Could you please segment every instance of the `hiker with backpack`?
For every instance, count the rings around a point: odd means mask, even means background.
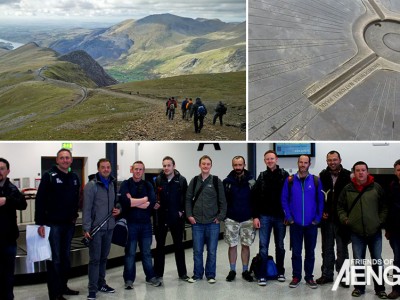
[[[282,205],[285,217],[285,221],[290,227],[290,242],[292,249],[292,263],[293,277],[288,287],[295,288],[299,285],[302,278],[302,250],[304,242],[305,252],[304,267],[306,284],[313,289],[318,287],[313,278],[313,274],[315,261],[315,249],[317,241],[318,227],[317,227],[321,220],[324,206],[324,197],[322,185],[318,177],[309,173],[309,168],[311,164],[311,157],[308,155],[301,155],[298,159],[298,172],[290,176],[285,180],[282,192]]]
[[[252,193],[253,219],[253,224],[256,229],[259,229],[259,248],[262,262],[259,274],[256,274],[259,286],[265,286],[267,279],[267,268],[269,252],[269,244],[272,230],[274,234],[275,250],[275,255],[278,272],[277,280],[281,282],[285,282],[285,271],[284,264],[285,254],[284,241],[286,233],[286,227],[284,223],[284,218],[281,201],[281,195],[283,186],[285,181],[289,175],[287,171],[279,167],[278,162],[278,156],[274,150],[269,150],[264,153],[264,162],[267,169],[261,173],[258,177]]]
[[[182,117],[183,121],[186,117],[187,111],[186,107],[188,102],[189,102],[188,98],[186,97],[184,101],[183,101],[181,105]]]
[[[205,155],[199,159],[199,166],[201,173],[190,181],[186,196],[186,210],[187,218],[192,227],[194,268],[193,277],[187,281],[193,283],[202,279],[205,273],[208,283],[213,284],[216,282],[216,265],[218,241],[220,230],[220,223],[225,219],[227,207],[222,181],[217,176],[211,175],[212,161],[209,156]],[[207,256],[205,268],[203,262],[203,253],[205,244],[207,251]]]
[[[189,98],[189,99],[186,105],[186,120],[188,120],[192,118],[193,116],[193,102],[192,98]]]
[[[223,103],[222,101],[219,101],[215,109],[215,111],[213,119],[213,124],[214,126],[218,117],[221,127],[223,124],[223,115],[225,115],[227,111],[227,107]]]
[[[183,244],[183,238],[185,223],[185,200],[187,188],[187,179],[179,173],[175,168],[175,160],[169,156],[165,156],[162,161],[162,167],[163,169],[156,179],[155,184],[157,201],[154,207],[153,221],[154,231],[156,242],[156,247],[154,255],[154,270],[157,277],[162,280],[164,274],[165,258],[165,246],[167,233],[170,232],[172,237],[176,264],[179,278],[184,281],[188,280],[185,258],[185,252]]]
[[[232,282],[236,276],[236,265],[238,244],[241,243],[242,273],[242,278],[248,282],[252,282],[253,278],[249,271],[250,247],[254,243],[256,233],[253,226],[251,200],[251,190],[255,183],[253,176],[245,168],[245,159],[241,156],[235,156],[232,160],[232,165],[233,169],[223,181],[224,189],[227,202],[227,217],[225,220],[225,229],[224,240],[229,245],[228,256],[230,267],[230,271],[225,281]]]
[[[119,205],[117,205],[116,180],[111,174],[111,163],[109,159],[103,158],[98,161],[97,166],[98,171],[95,175],[93,179],[86,184],[84,190],[84,197],[82,213],[82,228],[84,232],[84,237],[90,240],[89,245],[89,257],[88,274],[89,280],[88,289],[89,293],[87,299],[90,300],[95,300],[97,291],[105,293],[114,293],[115,289],[108,286],[105,279],[107,259],[111,248],[111,242],[115,225],[115,217],[119,215],[121,211]],[[94,236],[90,235],[91,230],[101,223],[103,219],[108,216],[112,212],[112,217],[108,220]]]
[[[177,102],[173,96],[168,102],[167,104],[168,108],[168,116],[169,120],[173,120],[174,118],[175,110],[177,107]]]
[[[204,119],[207,114],[207,110],[205,105],[202,102],[200,98],[196,98],[195,104],[193,104],[194,122],[195,133],[200,133],[203,126]]]

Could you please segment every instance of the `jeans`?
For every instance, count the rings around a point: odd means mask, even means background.
[[[173,245],[175,256],[175,260],[179,277],[187,274],[185,259],[185,253],[183,245],[184,220],[179,220],[177,224],[170,225],[166,225],[162,224],[155,226],[155,237],[157,242],[155,251],[154,260],[154,270],[157,277],[163,277],[165,264],[165,246],[167,233],[169,228],[173,241]]]
[[[197,223],[192,225],[193,241],[194,275],[196,278],[201,279],[203,278],[204,270],[206,278],[216,278],[216,258],[218,241],[220,230],[220,224],[213,223],[203,224]],[[203,264],[203,258],[204,244],[207,248],[207,257],[206,261],[205,270]]]
[[[268,251],[272,229],[274,234],[275,250],[275,256],[277,269],[279,275],[284,275],[285,271],[284,266],[285,251],[284,246],[284,240],[286,233],[286,227],[283,222],[283,219],[279,217],[275,217],[271,216],[261,215],[260,218],[260,223],[259,240],[260,253],[262,260],[262,265],[260,273],[260,278],[265,278],[267,275],[267,269]]]
[[[290,241],[292,249],[292,260],[293,276],[301,280],[302,276],[302,250],[303,242],[304,240],[305,252],[304,266],[305,276],[305,280],[312,280],[315,260],[315,249],[317,240],[318,228],[317,226],[312,224],[307,226],[303,226],[293,223],[295,224],[290,225]]]
[[[52,260],[46,260],[47,274],[47,282],[50,299],[54,299],[63,294],[63,293],[67,287],[68,277],[70,269],[70,253],[71,243],[75,230],[75,224],[49,224],[50,230],[49,241],[52,253]]]
[[[351,235],[352,246],[354,259],[366,259],[366,250],[368,246],[370,254],[372,260],[377,260],[378,264],[373,264],[372,267],[375,273],[378,274],[379,268],[383,268],[383,263],[381,255],[382,251],[382,235],[381,230],[377,230],[379,231],[373,235],[368,237],[364,237],[353,233]],[[374,289],[376,293],[381,291],[385,291],[385,287],[384,284],[380,285],[374,280]],[[354,287],[362,291],[365,291],[365,285],[354,285]],[[361,281],[365,281],[362,276],[356,280]],[[360,265],[356,261],[355,265]],[[362,270],[357,270],[355,271],[361,271],[362,274]]]
[[[128,223],[129,236],[127,245],[125,249],[124,267],[123,276],[125,282],[134,282],[136,277],[136,270],[135,259],[137,244],[139,244],[140,251],[142,256],[142,264],[144,272],[146,276],[146,281],[148,281],[155,276],[152,263],[151,249],[152,239],[152,227],[151,223]]]
[[[107,258],[109,254],[111,246],[111,241],[113,233],[113,229],[109,230],[101,230],[97,232],[97,233],[90,242],[89,247],[89,253],[90,261],[89,259],[88,272],[89,281],[88,288],[89,292],[97,292],[99,288],[106,284],[105,276],[106,270]]]
[[[338,225],[332,222],[326,221],[322,221],[321,224],[322,249],[322,253],[321,255],[323,260],[321,268],[322,275],[332,280],[334,275],[335,259],[335,252],[334,254],[335,240],[336,242],[336,271],[339,272],[343,264],[344,260],[349,258],[348,247],[348,241],[345,241],[338,233],[339,229]]]
[[[14,274],[15,264],[16,252],[17,248],[15,243],[14,245],[1,245],[0,248],[0,299],[9,300],[14,299],[13,289],[14,285]]]
[[[393,251],[394,257],[393,265],[399,268],[400,268],[400,235],[394,235],[390,237],[389,242],[391,247]],[[400,292],[400,285],[394,285],[393,288],[393,290]],[[399,273],[395,270],[393,270],[394,275]]]

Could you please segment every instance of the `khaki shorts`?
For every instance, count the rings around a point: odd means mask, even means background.
[[[255,235],[256,235],[252,220],[245,221],[240,223],[228,218],[225,221],[225,230],[224,239],[227,244],[231,247],[237,246],[239,242],[239,238],[240,236],[240,241],[242,245],[247,246],[251,246],[255,239]]]

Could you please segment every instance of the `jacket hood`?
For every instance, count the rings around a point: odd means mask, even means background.
[[[363,184],[362,185],[358,184],[355,177],[354,177],[351,179],[354,186],[358,191],[360,191],[365,187],[370,185],[374,183],[374,177],[372,175],[368,174],[367,179],[367,181]]]
[[[237,180],[236,172],[233,170],[228,174],[227,178],[228,180],[235,181]],[[253,177],[248,170],[244,169],[244,173],[243,178],[247,181],[253,179]]]

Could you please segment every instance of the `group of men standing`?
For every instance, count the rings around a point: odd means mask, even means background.
[[[267,169],[259,174],[256,181],[247,170],[244,157],[236,155],[232,160],[232,170],[223,181],[211,174],[212,160],[207,154],[199,159],[200,174],[192,178],[189,184],[176,168],[174,158],[167,156],[162,161],[163,170],[155,179],[155,187],[143,178],[145,167],[143,162],[137,160],[131,167],[132,177],[122,182],[118,201],[115,178],[111,177],[111,162],[107,159],[100,159],[97,164],[98,172],[84,187],[83,216],[84,236],[91,240],[89,245],[88,300],[96,299],[96,292],[114,293],[114,289],[107,285],[105,278],[107,257],[109,253],[115,217],[122,215],[126,218],[129,236],[125,251],[125,259],[123,275],[126,290],[132,289],[136,276],[135,261],[136,249],[138,244],[142,255],[142,263],[147,283],[156,286],[162,285],[165,261],[165,240],[168,229],[172,236],[178,275],[181,280],[193,283],[206,277],[209,284],[216,283],[216,258],[221,221],[225,222],[225,241],[229,244],[228,257],[230,268],[226,281],[235,281],[238,246],[241,243],[242,278],[253,282],[253,275],[249,272],[250,248],[255,239],[256,229],[259,229],[259,249],[262,260],[262,266],[256,275],[260,286],[267,285],[267,267],[270,239],[273,231],[278,282],[285,282],[285,252],[284,241],[288,225],[292,255],[292,277],[289,287],[296,288],[302,279],[302,248],[305,247],[304,278],[310,289],[333,281],[335,266],[338,273],[348,255],[348,245],[351,240],[354,259],[363,260],[368,246],[372,259],[378,262],[373,268],[382,268],[382,238],[381,229],[386,223],[386,234],[394,253],[394,265],[400,268],[400,232],[399,228],[400,198],[400,159],[394,165],[397,180],[392,183],[390,197],[386,198],[381,187],[368,172],[367,163],[360,161],[353,164],[353,178],[350,172],[342,167],[340,153],[331,150],[326,156],[327,168],[317,176],[310,174],[311,157],[302,154],[298,159],[298,173],[291,175],[279,166],[277,153],[270,149],[263,155]],[[67,285],[70,265],[69,254],[77,217],[80,191],[80,182],[78,176],[70,170],[73,155],[67,148],[57,152],[56,165],[42,176],[36,199],[35,222],[39,225],[38,234],[45,237],[45,225],[50,227],[49,239],[52,252],[52,260],[47,262],[49,300],[62,300],[64,295],[78,295],[78,291],[71,290]],[[6,237],[0,239],[1,268],[7,270],[5,278],[1,278],[1,299],[13,299],[13,266],[18,232],[15,218],[10,219],[17,209],[26,209],[26,201],[19,191],[8,181],[9,163],[0,158],[0,223],[7,227]],[[194,268],[192,278],[187,275],[184,248],[182,244],[186,219],[192,226]],[[322,276],[314,281],[315,250],[319,224],[322,236]],[[382,299],[397,299],[400,295],[400,288],[396,284],[390,294],[386,296],[384,284],[374,283],[375,294]],[[157,242],[153,264],[150,250],[152,241],[152,215],[155,237]],[[89,232],[110,214],[107,222],[94,237]],[[365,285],[355,285],[351,296],[357,297],[365,293]],[[205,266],[203,260],[204,245],[208,251]],[[341,280],[341,287],[348,288],[347,280]],[[334,250],[336,242],[336,260]]]

